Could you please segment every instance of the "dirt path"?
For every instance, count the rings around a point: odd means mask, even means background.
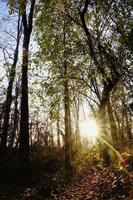
[[[79,178],[73,180],[71,184],[67,187],[66,187],[64,192],[58,197],[58,200],[64,200],[62,199],[67,200],[65,199],[70,200],[80,200],[78,199],[83,200],[92,199],[92,196],[94,192],[92,188],[92,183],[94,179],[94,177],[92,173],[93,172],[88,171],[87,173],[87,171],[82,175],[84,176],[78,177]]]

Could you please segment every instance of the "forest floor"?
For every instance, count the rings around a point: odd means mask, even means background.
[[[88,168],[86,168],[82,173],[78,174],[78,173],[73,176],[69,182],[60,184],[55,176],[51,176],[49,180],[35,184],[29,183],[26,185],[12,183],[6,184],[0,184],[0,200],[133,200],[133,180],[124,174],[116,172],[114,168],[105,168],[100,172],[96,173]]]
[[[120,178],[123,182],[123,186],[117,183],[117,179],[115,182],[115,178],[110,175],[114,172],[110,169],[103,169],[105,170],[95,176],[90,170],[86,170],[83,174],[72,178],[69,184],[60,185],[56,184],[56,179],[52,181],[55,181],[55,185],[50,185],[50,188],[48,185],[42,184],[35,186],[29,185],[25,186],[12,184],[8,185],[0,185],[0,199],[3,200],[133,200],[133,190],[132,186],[131,181],[123,179],[122,175]],[[51,190],[51,187],[53,187],[53,190]],[[105,176],[107,177],[105,180]]]
[[[4,166],[4,170],[0,165],[0,200],[133,200],[133,172],[128,173],[124,168],[120,169],[119,167],[113,166],[108,167],[102,166],[100,169],[97,163],[95,166],[90,166],[90,163],[85,160],[81,165],[80,159],[79,164],[72,168],[71,173],[65,174],[64,166],[59,164],[54,161],[52,163],[48,163],[45,166],[44,163],[36,163],[32,165],[31,173],[26,182],[20,181],[18,176],[16,172],[16,167],[11,169],[11,162],[8,162],[8,166]]]
[[[84,171],[84,173],[80,176],[74,177],[69,185],[65,187],[63,192],[58,196],[54,199],[63,200],[112,200],[133,200],[133,183],[131,179],[123,176],[122,174],[116,175],[114,171],[114,169],[108,168],[104,168],[102,171],[96,174],[89,170]]]

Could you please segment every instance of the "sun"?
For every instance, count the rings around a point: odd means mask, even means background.
[[[99,134],[97,125],[95,120],[93,119],[89,119],[85,121],[81,121],[80,124],[80,133],[82,137],[86,137],[86,138],[90,139],[90,142],[91,140],[93,144],[96,143],[96,140]]]

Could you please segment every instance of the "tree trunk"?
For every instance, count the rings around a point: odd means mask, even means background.
[[[107,109],[108,113],[109,121],[111,133],[113,145],[116,146],[118,141],[117,134],[117,129],[114,117],[112,108],[110,100],[110,97],[107,104]]]
[[[80,145],[81,147],[80,134],[79,119],[79,106],[80,108],[79,101],[79,94],[77,98],[77,99],[74,100],[75,108],[75,113],[76,127],[75,134],[76,132],[75,145],[75,149],[76,151],[79,150]]]
[[[67,25],[66,19],[64,19],[63,36],[63,63],[64,79],[64,100],[63,98],[64,104],[64,121],[65,135],[64,139],[65,143],[65,160],[66,172],[71,166],[70,162],[71,158],[71,125],[70,110],[70,106],[69,89],[69,83],[68,74],[67,57],[67,46],[66,48],[67,41],[66,34],[67,28],[66,24]]]
[[[59,149],[61,147],[60,138],[60,114],[58,110],[57,124],[57,145]]]
[[[18,107],[18,103],[19,89],[19,85],[18,87],[16,83],[15,101],[14,114],[13,119],[14,123],[13,124],[13,128],[12,133],[10,137],[9,146],[12,147],[13,147],[14,143],[15,135],[16,137],[16,132],[18,128],[19,118]]]
[[[27,164],[29,160],[29,116],[28,97],[28,75],[29,49],[30,38],[32,30],[33,22],[33,13],[35,4],[35,0],[32,0],[31,3],[30,12],[28,16],[28,20],[27,21],[26,8],[26,3],[24,3],[23,7],[22,24],[23,22],[24,31],[23,35],[24,35],[23,43],[23,47],[22,66],[22,79],[21,86],[22,90],[21,103],[21,110],[20,129],[19,148],[19,159],[23,165]]]
[[[109,97],[109,93],[111,92],[107,89],[109,88],[104,85],[103,91],[102,92],[102,96],[100,102],[99,108],[97,116],[98,123],[100,131],[100,134],[103,136],[107,136],[106,126],[105,121],[106,107]]]
[[[28,61],[29,41],[29,37],[28,35],[24,35],[23,52],[22,70],[22,81],[21,85],[22,89],[21,106],[21,111],[20,128],[20,136],[19,140],[20,144],[19,148],[20,152],[19,156],[20,160],[22,160],[27,161],[29,158],[29,116],[28,99],[28,74],[27,76],[28,68]]]
[[[69,95],[69,90],[68,81],[66,77],[67,75],[67,66],[65,61],[64,65],[65,75],[64,90],[64,104],[65,114],[64,118],[65,128],[65,157],[66,167],[69,167],[70,165],[71,152],[70,137],[71,137],[70,134],[70,110]]]

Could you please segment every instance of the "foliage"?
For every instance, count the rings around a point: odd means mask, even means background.
[[[88,168],[81,174],[76,174],[69,184],[70,185],[66,185],[63,189],[62,194],[56,195],[58,196],[54,199],[60,199],[58,200],[65,199],[63,200],[72,199],[76,199],[83,200],[81,199],[89,200],[87,199],[94,200],[114,200],[118,199],[120,200],[124,199],[129,196],[128,195],[133,183],[132,179],[130,179],[128,175],[123,171],[119,171],[118,169],[108,167],[110,168],[104,168],[99,172],[96,174],[92,173],[94,172]]]
[[[90,165],[92,165],[92,166],[96,172],[97,171],[98,171],[102,169],[104,164],[103,158],[101,156],[99,147],[95,146],[90,150],[88,157],[89,161],[90,161]]]
[[[121,162],[118,164],[120,168],[124,170],[125,169],[127,173],[129,173],[131,175],[133,171],[133,153],[128,151],[126,151],[122,153],[123,161],[124,162]]]
[[[83,150],[83,149],[78,152],[77,153],[74,157],[74,160],[73,158],[72,164],[74,168],[79,174],[85,172],[83,171],[89,168],[92,169],[96,172],[101,170],[103,167],[103,158],[102,160],[99,150],[99,148],[95,146],[90,150],[87,149]]]
[[[129,190],[127,189],[131,187],[131,184],[132,182],[128,175],[123,171],[118,171],[117,169],[113,168],[104,168],[102,171],[96,178],[97,181],[96,182],[97,186],[94,183],[94,187],[96,186],[97,188],[97,193],[96,195],[98,199],[124,199],[126,195],[128,195]]]

